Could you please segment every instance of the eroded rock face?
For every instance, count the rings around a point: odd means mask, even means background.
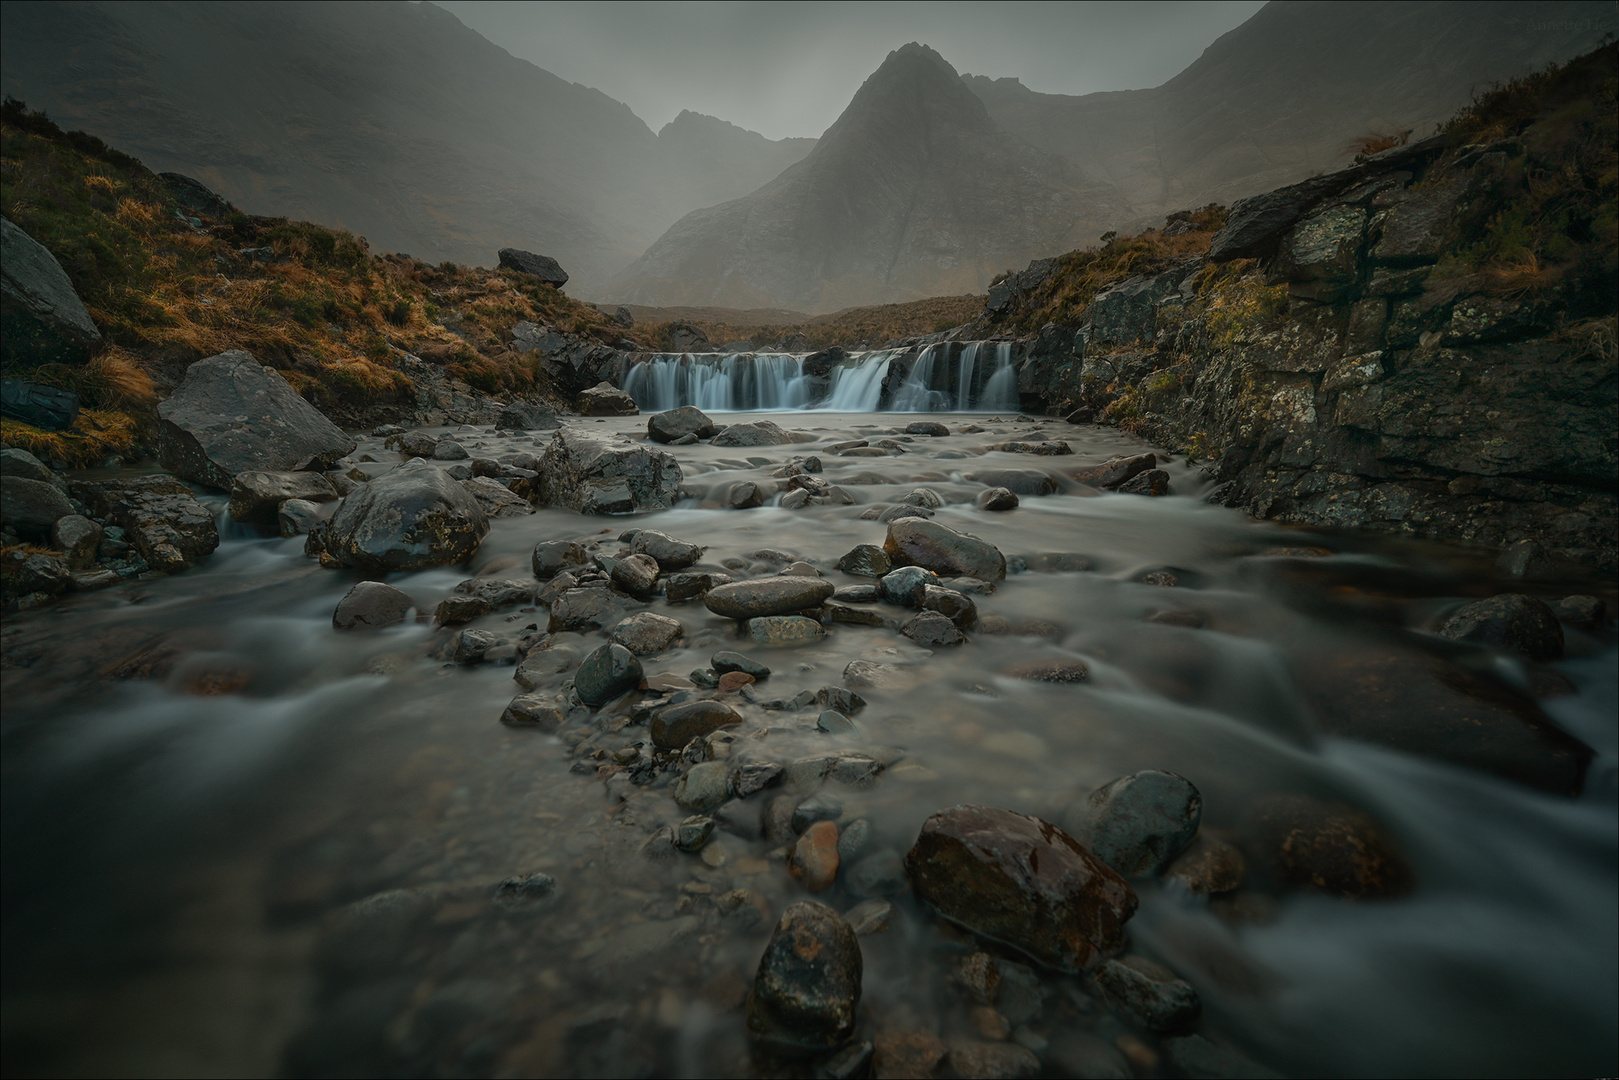
[[[176,392],[158,406],[160,461],[178,476],[228,491],[236,474],[258,470],[289,471],[324,470],[355,449],[357,443],[296,393],[279,373],[265,366],[244,350],[233,350],[192,363]]]
[[[673,455],[621,437],[565,428],[557,433],[539,461],[540,485],[543,502],[591,514],[631,513],[638,510],[670,508],[677,498],[683,474]]]
[[[192,490],[172,476],[154,475],[127,479],[74,484],[73,493],[98,516],[125,528],[129,541],[152,568],[171,573],[186,569],[218,547],[219,537],[213,514],[194,497]]]
[[[958,806],[930,816],[906,859],[906,868],[917,894],[947,918],[973,931],[1018,949],[1045,966],[1065,971],[1079,971],[1124,946],[1124,923],[1134,914],[1138,899],[1128,883],[1058,827],[1033,817],[985,806]]]
[[[484,511],[468,493],[442,471],[416,458],[378,477],[346,498],[327,526],[325,538],[326,551],[337,564],[374,572],[415,569],[463,562],[475,553],[490,528]]]
[[[750,1038],[770,1051],[787,1056],[812,1055],[834,1051],[853,1034],[862,987],[863,959],[855,932],[841,915],[827,905],[803,900],[787,907],[766,945],[747,1003],[747,1027]]]
[[[909,518],[890,523],[884,551],[896,566],[914,565],[922,567],[944,577],[970,577],[992,582],[1006,578],[1006,561],[1004,555],[994,546],[930,520]]]

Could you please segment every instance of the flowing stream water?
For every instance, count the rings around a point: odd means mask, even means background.
[[[781,1070],[749,1057],[741,1003],[780,910],[806,895],[771,842],[720,831],[701,853],[649,860],[640,851],[654,830],[682,820],[670,786],[605,782],[569,751],[578,736],[504,727],[497,718],[517,689],[510,665],[455,666],[443,652],[456,633],[420,620],[378,633],[337,633],[331,612],[355,579],[305,557],[302,542],[227,531],[218,552],[189,573],[85,595],[6,621],[4,685],[4,1044],[7,1075],[747,1075]],[[743,701],[736,749],[783,762],[833,745],[867,751],[889,764],[875,786],[837,791],[843,822],[868,821],[872,847],[906,851],[929,813],[974,801],[1058,820],[1069,802],[1112,778],[1149,767],[1181,773],[1203,793],[1203,829],[1235,836],[1254,801],[1282,792],[1347,803],[1374,817],[1413,868],[1416,887],[1400,899],[1355,901],[1255,885],[1216,901],[1146,882],[1130,945],[1192,982],[1204,1002],[1199,1032],[1279,1073],[1318,1076],[1614,1074],[1616,1066],[1616,650],[1612,635],[1568,631],[1567,692],[1541,705],[1597,753],[1578,797],[1555,796],[1436,760],[1320,735],[1306,697],[1318,662],[1368,645],[1414,655],[1434,644],[1426,628],[1466,599],[1522,588],[1467,551],[1368,537],[1283,530],[1201,501],[1207,482],[1177,456],[1167,498],[1095,493],[1064,472],[1145,447],[1112,429],[947,414],[948,437],[895,436],[890,416],[825,411],[771,415],[811,441],[768,448],[673,447],[695,497],[667,511],[604,520],[553,509],[497,521],[472,564],[394,577],[427,613],[469,574],[524,577],[536,541],[576,538],[614,555],[623,529],[652,528],[709,546],[702,563],[740,577],[776,572],[786,556],[811,562],[839,585],[859,582],[833,567],[854,544],[882,542],[886,527],[860,513],[923,486],[945,499],[935,518],[1028,562],[977,604],[1029,633],[973,634],[966,646],[931,654],[888,627],[836,625],[813,647],[756,648],[698,603],[648,605],[684,624],[685,642],[642,661],[648,674],[705,668],[715,650],[737,648],[770,665],[769,696],[837,684],[851,659],[886,660],[911,674],[908,689],[868,692],[853,735],[816,731],[817,708],[774,710]],[[901,892],[888,930],[866,936],[860,1035],[919,1027],[952,1039],[972,1026],[950,973],[973,945]],[[1077,977],[1046,974],[1015,1036],[1040,1051],[1047,1075],[1178,1075],[1153,1039],[1116,1021]],[[857,504],[727,511],[718,492],[814,453]],[[981,474],[997,468],[1051,473],[1058,491],[997,515],[974,509]],[[556,892],[526,911],[491,906],[492,883],[538,870],[556,878]],[[1006,674],[1028,659],[1085,660],[1088,681],[1053,685]],[[540,451],[548,436],[460,430],[475,456]],[[504,635],[547,626],[544,607],[500,609],[470,625]],[[985,452],[990,442],[1044,437],[1070,441],[1073,458]],[[1463,659],[1503,682],[1527,685],[1532,674],[1514,660],[1465,649]],[[569,663],[601,641],[562,639],[542,692],[562,693]],[[890,437],[905,451],[890,457],[834,457],[829,443]],[[609,750],[647,739],[619,708],[599,737]],[[884,361],[848,367],[825,404],[860,409],[841,394]],[[1612,594],[1612,582],[1564,581],[1539,591]],[[1143,621],[1162,608],[1196,613],[1202,628]],[[842,883],[816,897],[844,911],[859,901]],[[1313,560],[1260,554],[1302,544],[1331,552]],[[400,459],[366,436],[373,473]],[[572,421],[634,435],[645,420]],[[1083,554],[1091,569],[1067,570],[1041,553]],[[368,923],[343,906],[392,890],[371,904]],[[1173,589],[1138,580],[1166,568],[1179,580]]]

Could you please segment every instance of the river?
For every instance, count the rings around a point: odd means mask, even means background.
[[[304,556],[302,539],[259,538],[227,523],[221,548],[193,572],[89,594],[6,620],[4,684],[4,1044],[7,1075],[753,1075],[740,1004],[777,914],[805,893],[770,842],[720,831],[700,853],[651,860],[640,853],[653,830],[682,820],[670,784],[634,787],[597,778],[560,736],[498,722],[517,688],[510,665],[455,666],[443,652],[455,633],[420,621],[377,633],[338,633],[331,612],[355,579]],[[756,648],[698,603],[648,605],[684,624],[685,644],[642,661],[648,674],[706,668],[715,650],[736,648],[771,666],[766,697],[836,685],[851,659],[887,661],[910,675],[906,689],[874,690],[837,747],[866,751],[888,766],[874,786],[837,790],[842,823],[869,822],[869,850],[906,851],[927,815],[956,803],[984,803],[1057,820],[1071,801],[1112,778],[1149,767],[1180,773],[1201,790],[1205,831],[1238,837],[1255,801],[1284,792],[1353,806],[1377,821],[1416,880],[1407,896],[1359,901],[1256,885],[1223,900],[1144,883],[1130,946],[1191,982],[1204,1002],[1199,1032],[1275,1072],[1312,1076],[1611,1075],[1615,1072],[1619,659],[1612,634],[1569,631],[1564,692],[1540,705],[1596,753],[1577,797],[1549,794],[1439,760],[1321,734],[1308,692],[1315,664],[1364,647],[1427,656],[1437,620],[1466,600],[1515,589],[1480,553],[1395,539],[1283,529],[1201,501],[1208,483],[1180,457],[1168,455],[1169,497],[1098,493],[1070,482],[1000,515],[974,509],[982,469],[1062,470],[1148,449],[1115,429],[939,412],[949,437],[897,436],[907,417],[824,411],[768,414],[813,441],[765,448],[673,447],[690,487],[718,492],[810,453],[857,504],[727,511],[717,497],[631,518],[588,518],[556,509],[497,521],[471,565],[391,578],[427,613],[469,575],[528,576],[529,551],[542,539],[596,540],[610,556],[623,529],[651,528],[708,546],[703,564],[741,576],[777,572],[785,556],[810,562],[840,585],[859,582],[833,568],[854,544],[882,543],[885,527],[860,512],[923,486],[944,498],[935,518],[1028,563],[976,603],[1026,633],[970,634],[967,645],[931,654],[887,627],[834,625],[823,643],[791,649]],[[887,930],[866,936],[860,1038],[890,1027],[959,1033],[971,1007],[950,976],[972,944],[902,892]],[[1076,1066],[1175,1075],[1155,1041],[1112,1018],[1077,977],[1046,975],[1016,1034],[1056,1076]],[[786,762],[835,741],[814,727],[818,708],[777,710],[743,701],[736,749]],[[556,879],[555,893],[520,911],[490,905],[492,883],[536,871]],[[538,453],[548,436],[461,430],[473,454]],[[1449,655],[1502,683],[1529,686],[1532,673],[1514,660],[1447,646]],[[1088,680],[1055,684],[1011,677],[1018,663],[1082,659]],[[498,609],[472,625],[501,635],[546,628],[545,608]],[[360,926],[338,909],[392,889],[409,916]],[[983,451],[990,441],[1066,439],[1072,458]],[[891,457],[834,457],[829,443],[894,437],[905,452]],[[1613,591],[1611,580],[1536,583],[1543,595]],[[601,744],[613,750],[647,737],[620,715]],[[817,897],[843,911],[859,901],[842,883]],[[365,435],[372,473],[400,459]],[[635,434],[645,419],[570,422]],[[1084,555],[1090,570],[1067,570],[1041,553]],[[1168,608],[1202,627],[1143,620]],[[1168,569],[1173,589],[1138,580]],[[1262,554],[1305,546],[1312,557]]]

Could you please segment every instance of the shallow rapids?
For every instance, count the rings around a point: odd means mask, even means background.
[[[827,748],[864,750],[888,765],[875,786],[836,790],[843,823],[869,822],[871,850],[906,851],[927,815],[956,803],[984,803],[1059,821],[1071,801],[1112,778],[1149,767],[1183,774],[1202,791],[1204,831],[1236,837],[1257,799],[1295,793],[1364,810],[1391,837],[1416,877],[1409,896],[1361,902],[1255,885],[1216,901],[1145,883],[1130,945],[1196,986],[1210,1042],[1282,1074],[1320,1076],[1614,1074],[1619,940],[1619,654],[1612,635],[1566,629],[1565,690],[1539,705],[1596,753],[1577,798],[1552,795],[1435,759],[1322,735],[1309,691],[1321,660],[1366,647],[1422,653],[1442,616],[1467,599],[1523,589],[1474,553],[1394,540],[1278,529],[1206,503],[1202,474],[1168,454],[1169,497],[1099,493],[1068,478],[1073,469],[1149,448],[1112,429],[938,413],[954,435],[901,436],[887,415],[789,412],[769,417],[812,441],[765,448],[674,447],[692,496],[670,511],[604,519],[555,510],[497,520],[472,565],[391,577],[427,615],[470,574],[524,578],[539,540],[595,541],[611,556],[624,529],[651,528],[708,546],[701,565],[741,578],[775,573],[787,558],[809,561],[839,586],[860,582],[833,567],[857,543],[881,544],[887,528],[860,513],[925,486],[944,498],[934,520],[997,545],[1018,568],[977,606],[1018,629],[931,654],[889,628],[833,624],[824,643],[789,649],[758,648],[698,603],[646,605],[683,623],[686,643],[642,661],[647,673],[687,674],[732,648],[770,665],[761,698],[837,685],[852,659],[898,664],[905,687],[867,691],[854,735],[817,731],[818,708],[774,710],[739,700],[738,747],[782,763]],[[498,717],[518,690],[511,665],[454,666],[444,650],[456,633],[423,620],[371,635],[333,631],[332,611],[356,578],[319,567],[294,541],[230,531],[216,554],[190,573],[74,597],[49,610],[7,618],[4,636],[4,1037],[7,1074],[574,1075],[758,1075],[743,1032],[742,1001],[778,913],[806,893],[770,842],[720,831],[702,852],[655,861],[640,854],[650,834],[685,818],[668,783],[636,788],[598,778],[567,737],[501,726]],[[903,894],[887,929],[861,938],[866,971],[858,1039],[888,1028],[965,1031],[971,1006],[950,975],[974,944]],[[1077,977],[1048,975],[1014,1035],[1056,1076],[1078,1067],[1182,1075],[1159,1045],[1115,1020]],[[856,505],[723,509],[725,491],[811,453]],[[1047,472],[1059,490],[997,515],[972,503],[998,469]],[[536,871],[556,878],[556,893],[520,912],[490,907],[492,883]],[[1502,655],[1445,644],[1451,661],[1527,692],[1538,674]],[[477,457],[541,451],[548,436],[462,429],[456,437]],[[417,914],[354,929],[339,908],[397,889]],[[545,608],[498,609],[468,626],[510,636],[546,630]],[[1083,660],[1088,680],[1054,685],[1007,674],[1029,660]],[[605,639],[589,634],[562,646],[544,693],[561,694],[572,662]],[[1067,440],[1073,457],[984,452],[990,442]],[[885,437],[905,451],[890,457],[837,457],[829,444]],[[610,705],[610,732],[591,736],[609,752],[647,737]],[[1585,591],[1614,599],[1611,581],[1535,583],[1547,597]],[[400,459],[367,436],[357,452],[379,474]],[[644,416],[573,424],[644,434]],[[841,883],[815,897],[843,911],[859,902]],[[1088,571],[1054,571],[1050,553],[1085,556]],[[1261,554],[1306,545],[1330,551],[1318,559]],[[1145,621],[1168,610],[1203,626]],[[1138,580],[1156,570],[1174,575],[1174,588]]]

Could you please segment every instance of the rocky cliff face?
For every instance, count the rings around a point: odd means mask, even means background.
[[[1110,186],[1091,182],[1062,160],[1003,134],[942,56],[914,43],[892,53],[806,158],[746,198],[687,214],[610,286],[615,298],[634,303],[790,307],[819,313],[858,303],[884,302],[975,291],[997,270],[1035,255],[1059,251],[1095,234],[1127,204]]]
[[[1118,281],[1073,314],[1051,320],[1030,343],[1021,388],[1053,407],[1080,408],[1204,459],[1222,482],[1220,498],[1267,518],[1314,525],[1360,527],[1514,548],[1518,567],[1538,553],[1612,568],[1616,563],[1616,479],[1619,475],[1619,324],[1616,320],[1615,48],[1610,46],[1554,74],[1504,92],[1442,137],[1237,204],[1204,256],[1184,256],[1158,272]],[[1004,293],[985,323],[1009,328],[1050,307],[1067,269],[1033,266],[1023,287]]]

